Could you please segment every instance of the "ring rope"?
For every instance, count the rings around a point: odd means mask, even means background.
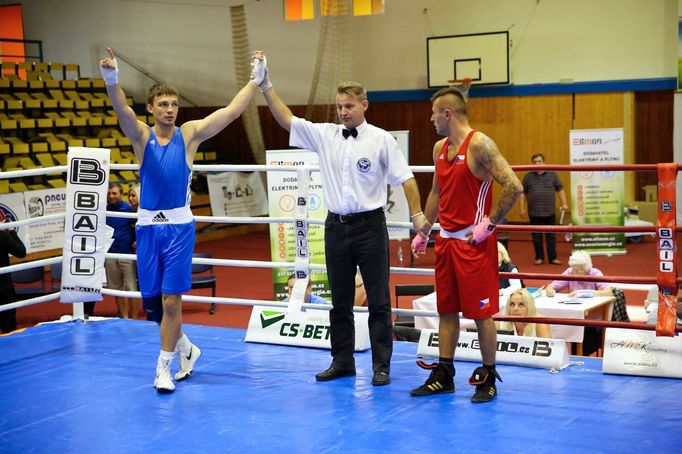
[[[644,323],[632,322],[622,322],[601,320],[583,319],[560,318],[544,317],[495,316],[493,318],[494,321],[522,322],[539,323],[543,324],[591,327],[614,328],[622,328],[644,330],[652,331],[656,329],[656,325],[652,325]],[[674,329],[678,332],[682,332],[682,326],[679,325]]]
[[[655,227],[567,226],[523,226],[499,225],[497,230],[511,232],[548,231],[560,233],[601,232],[645,233],[656,232]],[[575,166],[571,165],[511,166],[516,171],[542,170],[575,171],[602,171],[625,170],[656,171],[660,167],[655,164],[635,164],[633,165],[599,165]],[[501,277],[536,278],[606,282],[624,281],[632,283],[656,283],[656,278],[571,276],[536,273],[500,273]],[[529,320],[538,323],[560,324],[586,326],[605,326],[635,328],[653,330],[656,326],[643,324],[587,320],[544,318],[535,317]],[[301,168],[294,166],[242,165],[197,165],[192,168],[197,171],[214,172],[235,171],[240,172],[263,171],[297,171]],[[259,268],[292,267],[296,265],[289,262],[271,262],[196,258],[196,263],[200,263],[221,266],[234,266]],[[293,223],[295,218],[232,217],[194,216],[198,222],[230,223]],[[286,308],[289,304],[280,302],[231,298],[219,298],[184,295],[183,299],[189,301],[244,305],[262,305]],[[67,172],[67,166],[52,167],[0,173],[0,179]],[[0,274],[57,263],[61,260],[61,256],[17,264],[0,269]],[[65,215],[60,213],[13,222],[0,225],[0,229],[14,228],[30,224],[62,219]],[[6,310],[35,304],[56,299],[60,296],[60,292],[54,293],[6,305],[1,309]],[[434,274],[434,270],[397,267],[390,267],[391,271],[400,274]],[[438,316],[437,312],[403,309],[393,309],[396,315],[418,315],[430,317]],[[117,296],[141,297],[140,292],[129,292],[103,289],[101,293]],[[140,166],[136,164],[111,164],[111,170],[137,170]],[[410,166],[412,172],[433,172],[435,166]],[[387,226],[398,228],[411,228],[413,224],[406,222],[402,223],[392,222]],[[115,258],[135,259],[135,255],[125,254],[104,254]],[[303,307],[329,310],[331,305],[316,305],[304,304]],[[522,321],[519,317],[496,317],[495,320]],[[114,217],[127,217],[134,218],[138,215],[117,213],[110,213]],[[308,219],[308,224],[323,224],[324,220]],[[310,264],[310,269],[327,269],[324,265]],[[354,307],[356,312],[366,312],[368,308]],[[319,168],[310,166],[309,171],[319,171]],[[676,164],[677,171],[682,170],[682,164]],[[676,232],[682,231],[682,227],[675,227]]]

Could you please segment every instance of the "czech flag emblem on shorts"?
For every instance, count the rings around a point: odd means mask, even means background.
[[[479,304],[479,308],[482,309],[488,309],[490,306],[490,302],[489,298],[487,298],[485,299],[480,301]]]

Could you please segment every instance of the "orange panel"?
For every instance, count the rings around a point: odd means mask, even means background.
[[[302,20],[302,0],[285,0],[284,4],[285,14],[285,20],[289,21]]]
[[[22,9],[21,5],[9,5],[5,6],[0,6],[0,28],[3,38],[18,39],[24,39]],[[5,55],[12,55],[12,57],[1,57],[5,61],[21,62],[25,61],[25,48],[23,43],[16,43],[0,42],[0,54]],[[25,79],[25,74],[19,76]],[[22,70],[21,72],[26,73]]]

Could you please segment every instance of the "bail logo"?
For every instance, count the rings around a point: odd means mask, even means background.
[[[85,158],[76,158],[74,157],[71,162],[69,182],[73,184],[77,184],[94,185],[98,186],[103,184],[106,179],[106,172],[102,169],[99,161],[95,159]]]

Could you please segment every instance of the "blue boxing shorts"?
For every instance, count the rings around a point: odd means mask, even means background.
[[[191,280],[192,258],[195,241],[195,221],[180,224],[136,225],[136,232],[138,272],[139,286],[143,299],[161,294],[181,294],[189,291],[191,287]]]

